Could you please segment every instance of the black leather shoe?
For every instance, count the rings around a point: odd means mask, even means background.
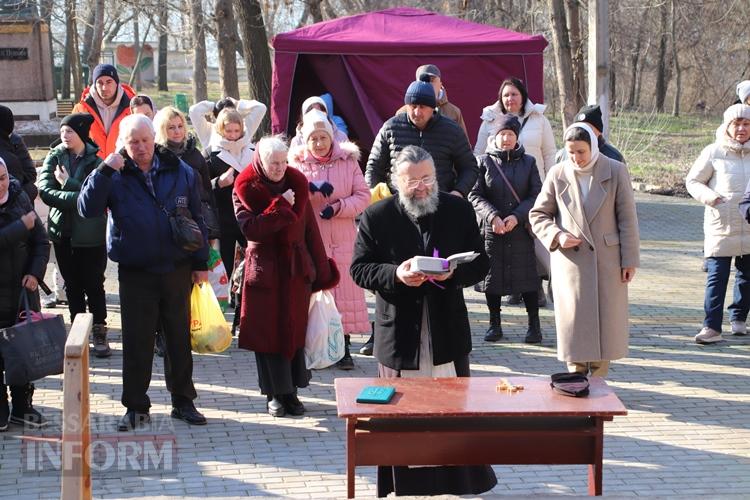
[[[191,403],[189,404],[184,404],[178,407],[173,407],[171,414],[172,418],[180,419],[191,425],[206,425],[207,421],[204,415],[197,411],[194,405]]]
[[[299,416],[304,414],[306,410],[304,406],[298,398],[297,394],[292,393],[280,396],[283,404],[283,408],[287,414],[295,416]]]
[[[374,344],[374,338],[371,334],[371,336],[365,344],[359,349],[359,353],[363,355],[370,356],[374,355],[373,354]]]
[[[284,406],[283,401],[278,397],[275,396],[267,402],[267,410],[269,414],[275,417],[282,417],[286,415],[286,410]]]
[[[118,423],[117,430],[121,432],[131,431],[144,426],[150,423],[150,416],[148,413],[138,412],[134,410],[128,410]]]
[[[488,342],[494,342],[502,339],[503,335],[502,327],[498,325],[496,326],[490,326],[487,331],[483,339]]]

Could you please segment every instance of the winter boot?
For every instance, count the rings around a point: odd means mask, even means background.
[[[0,384],[0,432],[7,430],[8,426],[9,418],[10,414],[8,401],[7,390],[6,386],[4,384]]]
[[[95,357],[102,358],[110,357],[112,353],[107,340],[107,326],[102,324],[95,324],[92,329],[93,341],[93,353]]]
[[[359,353],[363,355],[369,356],[373,356],[374,344],[374,322],[371,322],[371,332],[372,332],[370,337],[364,345],[359,349]]]
[[[503,333],[501,325],[501,314],[499,310],[492,311],[491,309],[490,313],[490,326],[486,332],[484,340],[488,342],[494,342],[499,340],[503,337]]]
[[[353,360],[350,353],[350,335],[346,334],[345,337],[345,353],[343,357],[336,363],[336,367],[343,370],[353,370],[354,366]]]
[[[10,416],[10,421],[16,424],[20,424],[32,428],[40,428],[48,424],[47,420],[32,406],[32,401],[34,390],[34,384],[28,383],[24,385],[10,386],[10,390],[12,403],[12,410]]]
[[[538,299],[537,303],[539,308],[541,308],[546,307],[547,303],[547,300],[545,295],[544,288],[541,281],[540,281],[538,289]]]
[[[530,344],[540,344],[542,341],[542,334],[541,330],[539,317],[538,313],[534,314],[530,312],[528,319],[528,327],[525,339],[525,343]]]

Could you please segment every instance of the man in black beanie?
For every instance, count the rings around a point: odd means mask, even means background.
[[[115,67],[109,64],[99,64],[94,69],[92,76],[92,84],[83,91],[80,102],[75,105],[72,113],[89,113],[94,119],[90,131],[90,138],[99,148],[98,156],[103,160],[111,153],[115,152],[120,122],[125,116],[131,114],[130,101],[136,93],[129,85],[120,82],[119,76]]]
[[[435,112],[437,102],[434,90],[430,83],[422,81],[414,81],[407,88],[404,99],[406,110],[385,122],[374,141],[368,161],[365,175],[366,181],[371,188],[382,182],[388,182],[395,191],[395,186],[390,183],[390,174],[396,157],[400,151],[409,145],[419,146],[428,151],[434,160],[438,184],[440,190],[465,198],[475,183],[478,171],[476,160],[471,150],[467,137],[456,122]]]
[[[33,161],[30,156],[22,137],[14,132],[14,116],[12,110],[6,106],[0,105],[0,156],[4,161],[7,167],[8,173],[18,181],[32,202],[36,198],[38,191],[35,185],[37,174]]]
[[[625,164],[624,156],[616,148],[606,141],[602,133],[604,126],[600,106],[596,105],[584,105],[578,112],[574,119],[577,122],[583,122],[590,126],[598,139],[598,144],[599,152],[605,156]],[[567,151],[563,148],[557,152],[555,157],[556,163],[560,163],[568,158]]]
[[[465,199],[475,183],[478,175],[478,166],[464,130],[453,120],[436,112],[437,101],[434,88],[428,81],[417,80],[412,82],[407,88],[404,99],[406,111],[398,114],[384,123],[374,141],[368,160],[365,175],[365,179],[369,187],[373,188],[380,183],[388,183],[392,192],[397,191],[395,183],[391,182],[391,175],[395,166],[395,159],[406,146],[419,146],[428,152],[433,160],[439,190]],[[372,336],[360,350],[362,354],[372,354],[373,338]]]

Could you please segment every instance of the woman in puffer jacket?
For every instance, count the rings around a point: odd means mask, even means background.
[[[49,240],[42,224],[34,210],[32,203],[18,181],[10,177],[4,161],[0,157],[0,328],[6,328],[16,323],[19,311],[19,298],[23,287],[37,301],[38,283],[43,279],[50,252]],[[32,398],[34,391],[34,385],[30,383],[10,386],[13,411],[9,411],[8,399],[4,379],[4,362],[0,356],[0,431],[6,431],[9,421],[34,428],[39,428],[48,422],[32,405]]]
[[[497,124],[504,115],[509,114],[516,116],[521,124],[521,130],[518,137],[518,141],[528,154],[534,157],[539,176],[543,183],[547,173],[555,163],[556,146],[551,126],[548,119],[543,115],[546,106],[541,104],[535,104],[528,97],[528,92],[523,82],[517,78],[508,78],[501,83],[498,93],[498,100],[490,106],[484,108],[481,116],[482,122],[478,134],[474,152],[477,156],[485,153],[492,145],[493,132],[497,129]],[[540,281],[540,286],[538,290],[538,305],[543,308],[546,304],[545,294]],[[508,301],[509,305],[521,303],[521,297],[517,294],[512,294]],[[539,260],[538,267],[541,271],[548,263],[549,257],[545,262]],[[548,268],[541,274],[547,274]],[[550,279],[548,275],[542,279]]]
[[[359,150],[352,142],[339,142],[325,112],[314,109],[304,115],[301,133],[305,144],[290,149],[288,163],[302,172],[310,182],[311,202],[328,257],[333,259],[339,267],[340,281],[333,291],[335,302],[342,317],[346,343],[345,354],[337,366],[342,369],[353,369],[353,363],[350,353],[350,333],[367,333],[370,329],[364,291],[353,282],[348,271],[351,263],[356,231],[354,219],[369,205],[370,193],[358,164]]]
[[[726,132],[713,143],[705,148],[693,165],[686,178],[686,186],[691,196],[705,205],[704,218],[704,254],[708,273],[705,293],[703,329],[694,337],[697,343],[706,344],[722,341],[723,306],[733,258],[736,270],[733,303],[729,306],[731,331],[735,335],[745,335],[747,314],[750,309],[750,227],[747,223],[750,200],[748,196],[740,203],[750,180],[750,106],[743,104],[734,104],[725,111],[722,126]]]

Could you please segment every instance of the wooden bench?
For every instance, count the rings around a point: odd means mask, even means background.
[[[339,378],[335,380],[335,387],[338,416],[347,420],[347,498],[353,498],[355,491],[354,471],[356,466],[523,464],[589,464],[589,495],[602,495],[603,423],[615,416],[627,414],[626,408],[602,379],[592,377],[589,397],[573,398],[557,394],[550,387],[548,377],[508,377],[510,383],[525,387],[521,392],[510,392],[497,389],[498,377],[474,377],[470,378],[409,378],[405,379]],[[362,388],[370,385],[390,385],[396,387],[396,394],[389,404],[356,404],[356,398]]]

